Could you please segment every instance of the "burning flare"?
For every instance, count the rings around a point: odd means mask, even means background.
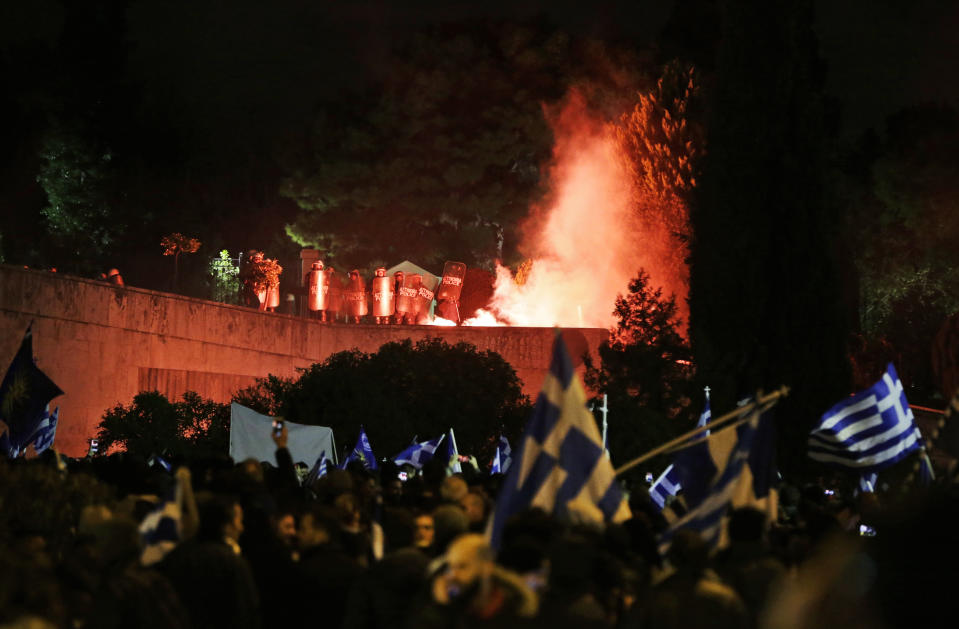
[[[609,127],[590,115],[581,96],[574,91],[551,120],[556,141],[549,173],[553,192],[542,207],[534,208],[524,227],[521,250],[533,260],[524,282],[517,283],[507,268],[498,265],[491,311],[500,321],[517,326],[609,327],[615,324],[613,312],[616,296],[624,291],[641,267],[649,273],[654,285],[664,286],[664,293],[685,297],[685,286],[674,279],[678,273],[668,268],[673,239],[666,232],[643,223],[635,208],[635,188]]]

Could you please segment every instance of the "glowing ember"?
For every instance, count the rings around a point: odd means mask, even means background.
[[[550,173],[553,195],[543,208],[534,208],[525,227],[522,249],[534,262],[523,284],[517,284],[508,269],[499,266],[491,309],[500,320],[517,326],[611,327],[615,321],[612,313],[617,295],[625,291],[629,281],[642,267],[650,274],[653,285],[664,285],[677,274],[665,267],[663,249],[669,238],[640,223],[632,194],[630,177],[617,151],[615,140],[601,122],[590,116],[581,97],[574,92],[551,122],[556,140]],[[685,297],[685,286],[666,285],[663,293]]]

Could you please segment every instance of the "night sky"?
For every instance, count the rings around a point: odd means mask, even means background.
[[[304,149],[319,110],[348,107],[355,97],[391,74],[390,52],[427,25],[473,19],[540,20],[573,34],[640,49],[659,50],[664,58],[678,45],[709,56],[708,36],[716,27],[708,2],[610,1],[590,3],[542,0],[467,2],[314,2],[303,0],[256,1],[64,0],[38,0],[27,3],[4,3],[0,11],[0,67],[6,72],[6,96],[0,95],[0,107],[13,122],[0,132],[5,153],[0,159],[0,201],[4,212],[19,217],[0,226],[11,263],[11,233],[25,230],[46,200],[36,181],[36,147],[45,127],[45,112],[72,108],[65,83],[84,84],[83,73],[100,78],[115,92],[108,100],[138,129],[124,139],[152,161],[143,180],[158,188],[143,195],[182,206],[185,193],[168,192],[202,180],[207,187],[195,196],[220,194],[219,207],[256,207],[261,217],[251,219],[249,232],[282,234],[282,225],[296,213],[295,203],[278,195],[279,182],[290,170],[277,153]],[[898,1],[849,0],[841,3],[817,2],[816,28],[826,69],[826,90],[839,103],[842,137],[852,141],[870,126],[880,130],[888,114],[924,101],[959,103],[959,82],[953,80],[959,28],[959,5],[932,0]],[[91,8],[114,17],[72,31],[68,54],[63,55],[67,15],[91,15]],[[221,210],[209,219],[220,230],[209,238],[242,247],[255,246],[228,229],[229,211]],[[221,198],[237,184],[231,178],[251,183],[232,200]],[[97,81],[85,81],[97,101]],[[181,229],[178,215],[164,229]],[[77,66],[65,73],[62,66],[68,62]],[[287,240],[288,256],[296,248]],[[35,251],[31,263],[42,264]],[[123,94],[134,94],[126,105]]]
[[[521,19],[542,14],[568,31],[599,38],[648,44],[654,42],[668,19],[672,3],[652,1],[559,2],[548,0],[491,0],[483,2],[313,2],[288,0],[266,3],[247,0],[226,3],[204,0],[185,2],[128,1],[129,80],[143,86],[152,104],[212,132],[231,127],[227,135],[236,135],[236,125],[249,134],[292,133],[291,125],[306,118],[318,100],[331,100],[390,70],[384,64],[388,51],[408,33],[428,23],[483,17]],[[959,4],[937,1],[847,0],[817,2],[817,30],[828,69],[827,87],[843,104],[844,131],[851,136],[870,126],[880,126],[885,116],[907,105],[925,101],[959,102],[959,82],[954,80],[954,64],[959,55]],[[62,4],[53,0],[39,0],[28,3],[5,3],[0,12],[0,49],[33,41],[55,44],[65,16]]]

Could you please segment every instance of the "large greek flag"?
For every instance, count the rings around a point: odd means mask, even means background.
[[[688,528],[699,533],[711,548],[720,548],[725,545],[726,523],[729,508],[749,506],[764,511],[770,519],[774,518],[777,510],[774,456],[775,433],[772,419],[764,416],[759,409],[752,409],[747,422],[720,430],[682,450],[674,465],[680,479],[689,511],[671,525],[660,537],[660,551],[666,552],[676,531]]]
[[[506,520],[513,514],[535,506],[561,517],[573,512],[579,517],[597,522],[608,521],[620,522],[630,517],[630,511],[616,479],[610,460],[605,456],[601,437],[594,418],[587,408],[585,393],[574,369],[561,335],[557,334],[554,344],[551,365],[514,459],[504,481],[488,530],[493,548],[499,548]]]
[[[856,469],[862,472],[879,470],[897,462],[922,446],[919,431],[895,369],[890,362],[881,380],[871,387],[835,405],[823,415],[818,426],[811,433],[808,441],[809,455],[814,460]]]

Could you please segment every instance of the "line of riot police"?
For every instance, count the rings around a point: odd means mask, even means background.
[[[442,276],[434,291],[430,283],[425,283],[422,274],[397,271],[389,278],[384,267],[377,268],[368,288],[360,272],[354,268],[343,281],[333,267],[325,267],[323,262],[315,261],[306,275],[304,283],[307,288],[307,305],[311,316],[323,322],[336,322],[341,316],[351,323],[361,323],[368,315],[377,324],[428,324],[432,322],[432,306],[435,298],[437,315],[456,323],[461,323],[459,303],[466,274],[466,265],[460,262],[446,262]]]

